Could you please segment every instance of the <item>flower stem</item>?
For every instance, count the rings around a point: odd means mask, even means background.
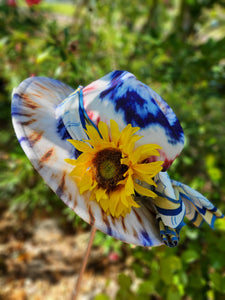
[[[75,286],[73,291],[71,300],[76,300],[79,294],[82,278],[87,264],[88,258],[90,254],[91,249],[93,242],[96,231],[96,229],[93,225],[91,232],[88,244],[83,260],[82,265],[80,271],[78,275],[78,278]]]

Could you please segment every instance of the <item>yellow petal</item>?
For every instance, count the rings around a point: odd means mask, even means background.
[[[133,170],[138,173],[143,174],[147,174],[153,177],[154,176],[159,172],[162,170],[162,166],[163,162],[161,161],[157,161],[155,162],[140,164],[136,164],[132,166]]]
[[[157,195],[152,191],[148,189],[143,187],[136,183],[134,183],[134,187],[138,194],[139,193],[141,195],[153,198],[157,197]]]
[[[75,167],[70,173],[70,176],[75,176],[81,178],[84,173],[87,169],[85,166],[82,168]]]
[[[111,135],[112,141],[115,143],[116,147],[119,140],[120,136],[120,132],[118,124],[116,123],[117,122],[111,119],[110,122],[111,131]]]
[[[126,155],[132,156],[133,150],[134,147],[136,142],[143,137],[136,135],[133,136],[129,136],[131,137],[125,141],[124,140],[122,144],[120,141],[119,149]]]
[[[101,121],[100,121],[98,125],[98,128],[100,133],[105,141],[109,142],[109,137],[108,128],[107,124]]]
[[[86,152],[81,153],[77,159],[77,160],[79,163],[82,162],[86,161],[91,160],[96,152],[94,149],[90,148],[88,148],[92,151]]]
[[[120,201],[120,192],[116,191],[112,191],[109,196],[109,206],[110,214],[111,212],[112,216],[115,216],[116,209],[118,204]]]
[[[87,172],[86,172],[81,179],[79,186],[80,190],[80,194],[82,194],[86,191],[91,190],[92,186],[92,179],[89,173]]]
[[[140,207],[140,205],[135,201],[133,196],[129,196],[131,197],[127,197],[129,202],[129,205],[132,206],[136,207]]]
[[[104,199],[106,198],[101,198],[99,202],[99,203],[101,207],[104,211],[105,212],[108,214],[110,212],[108,211],[109,199],[108,198]]]
[[[125,194],[128,195],[134,194],[134,183],[131,175],[128,175],[127,182],[126,180],[125,187]]]
[[[90,139],[100,143],[102,140],[98,132],[93,126],[89,125],[87,125],[86,128],[87,128],[86,132],[88,136]]]
[[[93,179],[92,177],[92,185],[90,189],[91,191],[95,189],[97,187],[98,183],[94,180]]]
[[[76,165],[77,164],[77,160],[75,159],[64,159],[64,161],[72,165]]]
[[[141,181],[148,183],[149,185],[153,185],[153,186],[157,187],[157,185],[154,180],[153,180],[151,176],[147,175],[143,175],[138,173],[137,175],[137,173],[133,176],[135,176],[135,178]]]
[[[128,213],[130,212],[130,207],[126,207],[123,205],[124,204],[120,202],[120,204],[119,202],[116,208],[115,215],[116,219],[117,218],[121,216],[121,215],[124,216]]]
[[[127,145],[127,143],[129,143],[131,139],[133,134],[137,132],[140,128],[138,127],[132,127],[131,124],[128,124],[122,131],[120,137],[119,143],[123,145]]]
[[[105,190],[101,188],[97,188],[95,191],[96,195],[96,199],[98,202],[102,199],[108,199],[108,195],[107,197],[106,192]]]
[[[129,196],[126,195],[125,190],[126,189],[122,188],[120,190],[120,199],[123,204],[125,207],[129,207]]]
[[[132,153],[133,150],[136,142],[142,138],[141,136],[137,135],[134,136],[133,135],[128,143],[126,143],[125,147],[123,147],[125,153],[129,154]]]
[[[66,159],[66,162],[71,163],[73,165],[75,165],[75,167],[72,171],[70,175],[75,175],[81,177],[83,176],[83,174],[91,165],[92,156],[88,155],[85,153],[84,153],[76,160],[74,160]],[[83,159],[80,158],[83,157]]]
[[[92,150],[89,145],[82,141],[80,141],[69,139],[68,141],[77,149],[82,152],[90,152]]]
[[[91,192],[89,200],[91,201],[95,201],[96,199],[96,195],[95,190],[95,189],[91,191],[93,192]]]
[[[130,159],[127,157],[123,158],[120,160],[121,165],[122,164],[126,164],[125,165],[129,166],[130,162]]]
[[[139,161],[141,162],[146,159],[152,156],[159,156],[159,153],[157,149],[162,149],[159,145],[155,144],[145,144],[147,145],[142,145],[135,149],[135,150],[131,155],[133,163],[135,163]]]
[[[119,181],[117,184],[118,185],[122,185],[120,184],[125,185],[129,177],[131,177],[132,179],[133,171],[131,168],[127,168],[129,169],[122,175],[125,177],[124,179]]]
[[[99,140],[88,140],[86,141],[91,147],[96,148],[103,142],[99,142]]]

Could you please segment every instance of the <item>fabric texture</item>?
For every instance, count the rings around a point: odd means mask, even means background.
[[[182,150],[184,142],[184,134],[180,124],[174,113],[167,103],[155,92],[149,87],[136,79],[134,75],[125,71],[114,71],[84,87],[80,87],[76,90],[56,80],[42,77],[34,77],[26,79],[13,91],[12,108],[12,120],[16,134],[21,146],[35,168],[50,187],[64,202],[69,207],[84,220],[98,229],[125,242],[143,246],[158,246],[164,243],[169,246],[176,246],[179,240],[179,231],[184,224],[183,220],[185,216],[198,227],[204,219],[211,227],[216,219],[224,216],[217,210],[212,203],[200,194],[184,184],[171,180],[166,171]],[[159,196],[154,199],[136,194],[134,198],[141,207],[132,209],[125,217],[114,218],[103,211],[96,201],[90,201],[88,192],[81,195],[74,181],[70,175],[72,167],[64,161],[69,158],[77,158],[81,153],[66,140],[73,139],[81,141],[87,138],[84,128],[88,124],[96,127],[99,121],[104,121],[109,127],[111,119],[116,120],[121,131],[128,124],[140,128],[140,134],[144,137],[137,142],[137,146],[152,143],[162,147],[159,156],[151,157],[153,161],[164,160],[163,169],[155,178],[157,186],[154,191]],[[149,190],[154,187],[148,186]]]

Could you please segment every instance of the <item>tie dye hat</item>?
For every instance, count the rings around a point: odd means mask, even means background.
[[[222,213],[210,202],[203,196],[189,187],[181,183],[170,179],[167,170],[183,148],[184,140],[184,134],[180,124],[174,113],[167,103],[155,92],[149,87],[136,79],[134,75],[125,71],[114,71],[84,87],[80,87],[76,90],[57,80],[41,77],[34,77],[26,79],[13,91],[12,108],[12,118],[15,131],[20,144],[30,161],[49,186],[64,202],[69,207],[85,221],[107,234],[128,243],[144,246],[158,246],[164,243],[169,246],[177,246],[179,239],[179,232],[183,225],[185,216],[198,227],[204,219],[212,228],[216,218],[223,218]]]

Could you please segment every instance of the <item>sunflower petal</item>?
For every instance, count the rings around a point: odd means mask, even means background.
[[[78,164],[77,163],[77,160],[75,159],[65,159],[63,160],[69,164],[74,165]]]
[[[137,208],[141,206],[135,201],[133,196],[131,196],[127,198],[129,199],[128,202],[129,200],[129,205],[132,206],[137,207]]]
[[[153,180],[151,176],[138,174],[134,174],[136,175],[135,178],[143,182],[145,182],[150,185],[152,185],[156,187],[157,187],[157,185],[154,180]]]
[[[124,206],[129,207],[129,196],[128,196],[124,193],[124,189],[123,192],[120,193],[120,195],[121,201]]]
[[[90,173],[89,175],[86,171],[81,179],[79,186],[80,190],[80,194],[83,194],[85,191],[92,190],[92,179],[90,175]]]
[[[82,152],[87,152],[91,151],[91,149],[89,145],[82,141],[80,141],[69,139],[68,142],[69,142],[78,150]]]
[[[132,127],[131,124],[128,124],[122,131],[120,137],[119,143],[123,145],[127,145],[130,141],[131,139],[133,134],[137,132],[140,128],[138,127]]]
[[[122,158],[120,161],[121,164],[124,164],[129,166],[130,160],[128,157],[124,157],[126,158]]]
[[[152,191],[148,189],[143,187],[136,183],[134,183],[134,185],[135,191],[141,195],[153,198],[154,198],[158,196]]]
[[[101,207],[104,211],[105,212],[108,214],[109,214],[108,205],[109,199],[107,198],[101,198],[99,202],[99,203]]]
[[[111,216],[115,216],[115,213],[117,209],[117,207],[120,203],[121,198],[120,195],[120,191],[114,191],[110,193],[109,209],[111,214],[113,215]]]
[[[131,137],[129,141],[126,142],[126,144],[124,144],[121,148],[125,153],[130,155],[132,152],[134,148],[136,142],[142,138],[141,136],[135,135]]]
[[[115,217],[117,218],[121,216],[124,216],[131,211],[131,207],[126,207],[122,204],[124,203],[119,202],[121,203],[118,203],[118,204],[115,211]]]
[[[118,124],[116,123],[117,122],[111,119],[110,121],[111,131],[111,135],[112,141],[115,143],[116,147],[119,140],[120,136],[120,132]]]
[[[96,142],[98,141],[99,143],[103,141],[102,140],[101,136],[100,136],[98,131],[92,126],[90,125],[86,125],[87,130],[86,131],[87,134],[90,139],[96,141]]]
[[[82,167],[84,168],[76,167],[70,172],[70,176],[77,177],[79,177],[80,178],[82,173],[83,174],[84,174],[87,168],[85,167],[87,166]]]
[[[133,166],[132,167],[134,171],[140,174],[147,174],[153,177],[154,176],[159,172],[162,170],[162,166],[163,162],[161,161],[158,161],[149,163],[141,164],[136,164]]]
[[[139,162],[137,161],[141,162],[146,159],[152,156],[158,156],[160,155],[158,149],[162,149],[159,145],[155,144],[144,144],[146,145],[142,145],[135,149],[135,150],[131,155],[134,163]]]
[[[101,199],[108,199],[107,194],[106,196],[106,191],[104,189],[100,188],[98,188],[98,190],[97,188],[95,192],[96,194],[96,198],[97,202],[100,202]]]
[[[99,131],[102,136],[103,140],[107,141],[108,143],[109,141],[109,135],[108,128],[107,124],[101,121],[100,121],[98,125],[98,127]]]
[[[130,195],[134,194],[134,183],[131,175],[128,175],[127,182],[126,180],[125,187],[125,193],[126,195]]]

